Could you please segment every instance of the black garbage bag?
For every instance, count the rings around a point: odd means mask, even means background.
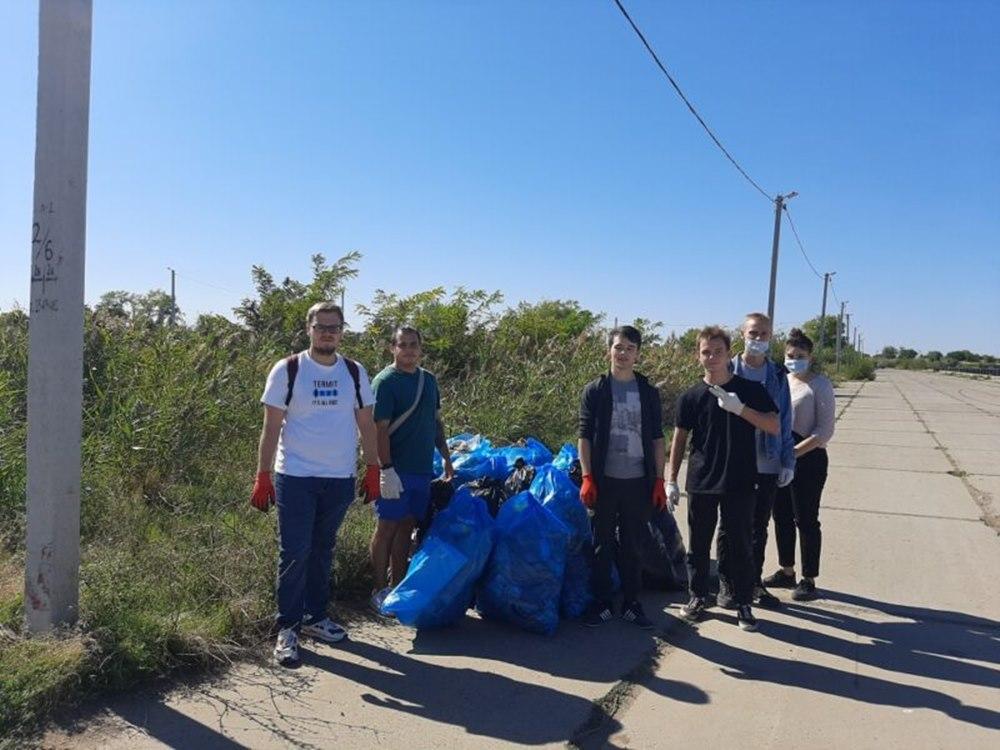
[[[505,485],[506,480],[488,477],[481,477],[470,482],[465,485],[474,496],[482,498],[486,502],[487,508],[491,516],[496,518],[500,508],[509,496],[506,492]]]
[[[643,583],[646,588],[669,591],[686,590],[688,583],[685,561],[686,551],[680,532],[673,514],[665,509],[655,511],[648,525],[649,531],[644,545],[642,557],[642,569]]]
[[[448,506],[455,492],[454,482],[439,478],[433,480],[430,487],[431,499],[424,518],[419,521],[416,528],[416,546],[421,545],[431,525],[436,514]]]

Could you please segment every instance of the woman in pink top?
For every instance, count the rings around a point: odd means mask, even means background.
[[[819,573],[821,533],[818,515],[822,492],[827,477],[828,459],[825,447],[834,433],[835,405],[833,386],[828,378],[813,371],[813,342],[800,330],[796,328],[790,332],[785,351],[792,406],[792,427],[796,459],[795,476],[791,484],[778,490],[773,511],[780,569],[764,581],[765,586],[793,588],[792,598],[801,601],[816,599],[815,579]],[[795,550],[797,533],[801,552],[802,578],[796,584],[795,567]]]

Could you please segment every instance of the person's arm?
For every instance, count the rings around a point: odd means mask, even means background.
[[[578,453],[581,466],[581,471],[582,475],[591,475],[591,443],[589,439],[583,438],[578,438]]]
[[[665,439],[661,437],[653,441],[653,446],[657,479],[662,480],[665,475],[666,456],[665,449]]]
[[[787,376],[778,374],[783,381],[779,393],[778,402],[780,421],[780,436],[781,442],[780,459],[781,467],[785,469],[795,469],[796,450],[792,430],[792,422],[793,416],[790,393]]]
[[[265,405],[263,426],[258,447],[258,458],[257,473],[272,471],[277,446],[284,419],[285,412],[281,408]]]
[[[437,411],[436,419],[435,446],[442,458],[445,478],[451,480],[454,476],[454,468],[450,456],[450,451],[445,434],[445,427],[439,411]]]
[[[801,456],[817,448],[824,447],[833,436],[835,421],[835,397],[832,385],[827,383],[817,383],[812,387],[815,413],[815,423],[811,434],[795,446],[796,457]]]
[[[370,405],[354,411],[361,441],[363,460],[368,465],[379,465],[379,456],[378,436],[373,416],[373,410]]]
[[[675,427],[671,443],[670,457],[669,462],[669,469],[667,477],[669,482],[676,483],[683,460],[688,438],[688,430],[681,427]]]
[[[740,416],[756,428],[770,435],[778,435],[780,432],[780,420],[777,412],[760,412],[748,406],[744,406]]]
[[[377,440],[377,451],[380,465],[392,464],[392,459],[390,443],[390,438],[388,429],[390,424],[389,420],[380,420],[375,423]]]

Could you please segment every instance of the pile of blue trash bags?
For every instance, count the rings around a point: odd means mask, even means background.
[[[560,619],[580,617],[591,601],[592,531],[587,509],[580,501],[578,484],[579,464],[576,448],[567,442],[555,456],[542,442],[530,437],[521,444],[495,448],[483,435],[461,434],[448,440],[455,476],[452,482],[455,492],[446,506],[436,511],[403,580],[386,596],[381,611],[415,628],[435,628],[457,624],[472,606],[484,617],[511,623],[531,632],[550,634],[556,631]],[[684,547],[672,515],[667,510],[655,515],[644,551],[644,580],[651,586],[667,589],[685,587]],[[444,471],[440,456],[435,455],[435,469],[439,476]]]

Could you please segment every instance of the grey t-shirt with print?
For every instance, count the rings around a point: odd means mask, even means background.
[[[612,396],[612,414],[608,448],[605,465],[605,475],[617,479],[629,479],[640,478],[645,475],[645,468],[641,429],[641,407],[638,383],[635,379],[624,382],[611,378]]]

